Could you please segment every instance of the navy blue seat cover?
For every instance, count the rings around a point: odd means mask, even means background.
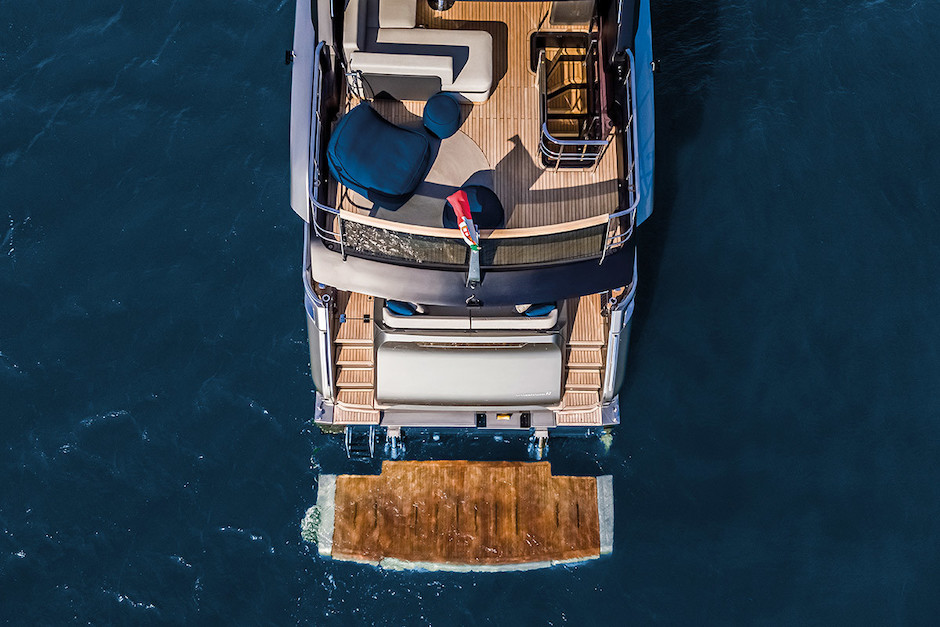
[[[445,139],[455,134],[461,125],[461,109],[456,99],[449,93],[441,92],[431,97],[427,102],[423,111],[423,125],[438,138]]]
[[[331,173],[339,181],[375,202],[397,204],[403,203],[414,191],[427,173],[431,147],[426,137],[420,133],[399,127],[385,120],[366,103],[362,103],[342,117],[333,132],[328,147],[328,160]]]

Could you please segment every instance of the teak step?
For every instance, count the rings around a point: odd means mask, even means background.
[[[340,389],[353,388],[361,388],[370,389],[374,387],[374,368],[353,368],[344,366],[340,366],[338,370],[337,380],[337,385]]]
[[[555,413],[556,426],[598,426],[602,424],[602,412],[600,406],[585,410],[563,410]]]
[[[549,118],[568,115],[577,116],[589,115],[586,95],[578,90],[569,90],[552,96],[548,103],[548,112]]]
[[[579,390],[567,390],[563,398],[563,406],[564,410],[573,410],[590,409],[599,406],[599,393],[595,390],[591,391]]]
[[[588,87],[587,83],[581,82],[568,82],[553,89],[546,94],[546,97],[550,100],[558,96],[563,95],[566,91],[573,90],[583,91],[585,95]]]
[[[612,552],[614,519],[612,476],[553,476],[548,462],[384,461],[380,475],[319,475],[316,504],[305,518],[304,538],[317,544],[318,554],[335,559],[376,565],[383,568],[467,571],[525,570],[592,559]]]
[[[337,425],[360,424],[379,424],[380,420],[380,412],[377,410],[348,408],[341,404],[337,404],[334,408],[333,419],[333,424]]]
[[[374,390],[370,389],[340,389],[336,397],[336,404],[345,406],[350,409],[361,409],[374,410]]]
[[[373,326],[371,321],[366,321],[359,319],[347,319],[345,322],[341,323],[339,329],[336,340],[337,344],[352,344],[371,347],[373,343]]]
[[[554,56],[550,59],[547,59],[550,72],[547,76],[549,87],[553,87],[555,83],[562,81],[585,82],[585,70],[583,62],[583,52],[579,54],[569,54]]]
[[[368,347],[356,345],[344,344],[339,347],[335,363],[339,366],[362,367],[369,367],[373,366],[373,350],[371,346]]]
[[[546,119],[549,121],[568,121],[572,120],[577,121],[581,121],[586,119],[591,116],[587,113],[580,113],[572,112],[567,109],[560,109],[556,111],[551,111],[546,114]]]
[[[338,298],[339,327],[336,339],[337,344],[346,344],[371,345],[373,341],[373,326],[372,321],[373,297],[354,292],[342,292]]]
[[[371,317],[373,310],[373,297],[364,294],[353,292],[346,292],[340,300],[341,309],[340,313],[345,315],[347,319],[362,319],[366,317]]]
[[[577,120],[549,120],[548,129],[552,136],[558,139],[569,138],[578,138],[580,135],[580,125]]]
[[[565,385],[566,390],[599,390],[601,386],[601,379],[600,372],[596,369],[589,369],[587,370],[569,370]]]
[[[568,350],[568,364],[569,368],[598,368],[603,366],[603,358],[601,348],[597,347],[592,348],[586,347],[570,347]]]

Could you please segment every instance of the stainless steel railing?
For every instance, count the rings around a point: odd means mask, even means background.
[[[596,167],[608,146],[613,132],[603,139],[567,139],[557,138],[552,135],[548,126],[549,108],[548,104],[549,98],[547,83],[549,77],[559,64],[559,59],[563,56],[563,52],[549,65],[545,59],[545,50],[540,50],[537,68],[537,81],[539,92],[541,130],[539,148],[545,163],[554,169],[575,167],[587,169]],[[586,67],[591,58],[590,54],[593,49],[593,40],[586,50],[582,62]],[[589,129],[582,129],[585,133]]]
[[[635,76],[635,62],[633,52],[626,49],[628,65],[624,81],[627,103],[628,116],[622,131],[624,139],[624,157],[626,161],[624,187],[627,207],[608,215],[607,234],[604,249],[600,260],[601,264],[609,252],[621,246],[632,236],[635,226],[636,212],[639,201],[638,175],[636,165],[638,140],[636,123],[637,115]]]
[[[324,178],[321,171],[320,156],[323,152],[323,137],[321,113],[323,94],[323,62],[326,49],[325,42],[321,41],[316,47],[314,56],[311,122],[312,133],[310,145],[310,174],[311,186],[310,193],[311,213],[309,224],[322,240],[338,245],[345,258],[345,245],[342,226],[339,216],[339,210],[321,202],[327,191],[324,185]],[[332,214],[336,229],[328,228],[321,224],[330,219],[327,214]]]

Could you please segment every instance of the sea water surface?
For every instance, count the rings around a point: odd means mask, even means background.
[[[843,1],[653,0],[654,55],[664,68],[656,77],[657,163],[655,214],[640,228],[640,287],[620,426],[609,451],[597,440],[555,441],[550,452],[557,472],[613,475],[616,503],[615,553],[589,564],[516,574],[401,573],[324,560],[300,540],[299,522],[314,497],[318,472],[369,472],[378,466],[346,461],[341,441],[310,427],[313,405],[300,282],[301,227],[288,202],[289,71],[282,60],[292,41],[293,4],[287,0],[137,2],[3,0],[0,10],[0,618],[11,624],[315,624],[319,625],[932,624],[940,614],[940,182],[940,3],[924,0]],[[526,458],[518,443],[448,438],[409,447],[408,457]]]

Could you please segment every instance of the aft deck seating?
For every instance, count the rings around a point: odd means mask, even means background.
[[[394,97],[425,100],[438,91],[452,92],[469,102],[485,102],[492,91],[493,75],[493,43],[491,35],[484,31],[427,29],[416,27],[416,0],[349,0],[344,16],[343,48],[350,70],[361,72],[365,81],[362,96],[372,97],[377,90],[375,83]],[[382,81],[383,77],[395,80]]]
[[[430,155],[430,146],[426,137],[420,133],[399,127],[389,122],[372,109],[369,103],[363,103],[343,116],[333,131],[328,148],[328,159],[330,170],[335,178],[377,204],[396,206],[407,200],[421,182],[428,171]]]
[[[438,330],[488,330],[495,331],[518,330],[541,330],[546,331],[554,328],[558,320],[558,310],[553,307],[537,316],[515,315],[505,312],[500,315],[484,316],[466,312],[462,315],[408,314],[399,313],[394,305],[389,306],[396,301],[387,301],[382,310],[382,323],[391,329]]]

